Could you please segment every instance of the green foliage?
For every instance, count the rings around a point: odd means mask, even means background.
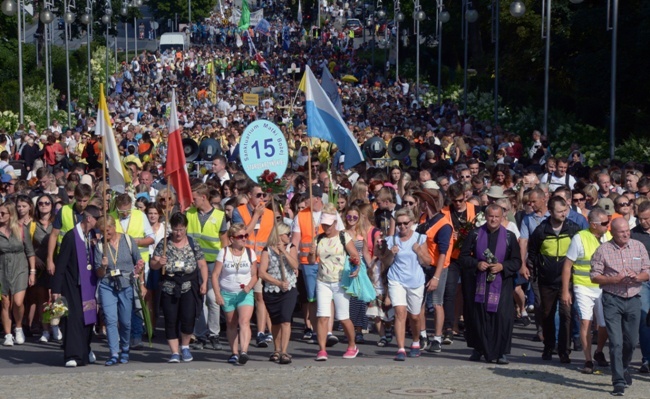
[[[149,7],[153,10],[155,15],[157,18],[174,19],[177,13],[179,24],[186,24],[188,20],[188,4],[187,0],[157,0],[154,2],[149,2]],[[191,6],[192,20],[193,22],[200,21],[209,16],[212,10],[217,6],[218,2],[217,0],[192,0]]]
[[[626,162],[629,161],[647,161],[650,157],[650,138],[646,137],[632,137],[625,140],[621,145],[617,146],[615,153],[616,158]]]

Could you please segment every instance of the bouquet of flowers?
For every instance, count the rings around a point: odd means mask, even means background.
[[[59,325],[60,322],[60,318],[68,315],[68,305],[66,299],[61,295],[58,299],[53,302],[43,304],[43,323],[48,323],[54,326]]]
[[[262,175],[257,178],[259,184],[264,192],[270,194],[279,194],[285,192],[285,182],[279,178],[275,172],[270,172],[269,170],[265,170]]]
[[[485,216],[483,212],[479,212],[473,220],[469,220],[460,226],[458,230],[458,235],[456,240],[454,243],[454,248],[459,249],[461,248],[465,240],[468,236],[470,232],[476,228],[480,227],[487,222],[486,221]]]
[[[484,253],[483,251],[483,256],[485,257],[485,261],[489,264],[493,264],[498,263],[498,261],[494,254],[488,249],[485,249]],[[491,282],[495,280],[496,276],[495,274],[491,273],[490,272],[487,276],[487,282]]]

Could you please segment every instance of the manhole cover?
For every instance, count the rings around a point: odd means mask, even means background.
[[[410,396],[439,396],[447,394],[452,394],[454,391],[447,389],[425,388],[406,388],[402,389],[393,389],[388,391],[389,393],[397,395]]]

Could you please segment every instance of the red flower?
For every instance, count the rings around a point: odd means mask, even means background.
[[[270,176],[273,180],[274,179],[277,177],[277,174],[274,172],[273,172],[269,174],[269,178]]]
[[[273,192],[272,187],[271,189],[270,187],[266,189],[267,193],[272,193]]]
[[[263,176],[265,176],[269,174],[270,172],[271,171],[267,169],[267,171],[266,169],[263,173]]]
[[[360,262],[359,258],[353,257],[350,258],[350,263],[354,265],[354,266],[358,266]]]
[[[277,185],[281,184],[281,180],[280,179],[276,179],[275,182],[275,184],[279,184]]]
[[[265,178],[263,179],[265,179],[267,183],[272,183],[274,179],[273,178],[271,175],[267,175],[263,177]]]

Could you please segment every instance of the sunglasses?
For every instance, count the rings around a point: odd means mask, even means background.
[[[648,195],[646,194],[650,193],[650,191],[644,191],[646,192],[638,191],[638,194],[643,195]]]
[[[608,221],[604,221],[606,222],[594,222],[594,224],[599,225],[604,227],[609,225],[611,223]]]
[[[51,205],[51,202],[47,201],[41,201],[37,203],[39,207],[40,206],[47,206]]]
[[[579,197],[581,198],[573,198],[573,202],[584,202],[585,200],[585,198],[583,197]]]
[[[7,212],[0,212],[0,217],[4,217],[5,215],[9,215],[9,213]]]
[[[257,198],[262,198],[266,196],[268,194],[261,192],[259,193],[258,193],[254,196]]]
[[[347,215],[346,218],[348,221],[356,221],[360,218],[358,216],[354,215]]]
[[[407,226],[412,222],[408,221],[410,222],[400,222],[396,223],[397,228],[398,227]]]
[[[415,201],[403,201],[403,203],[404,205],[413,206],[416,204]]]
[[[240,235],[232,236],[233,239],[246,239],[250,236],[247,234],[242,234]]]
[[[615,205],[623,207],[629,207],[631,205],[630,202],[622,202]]]

